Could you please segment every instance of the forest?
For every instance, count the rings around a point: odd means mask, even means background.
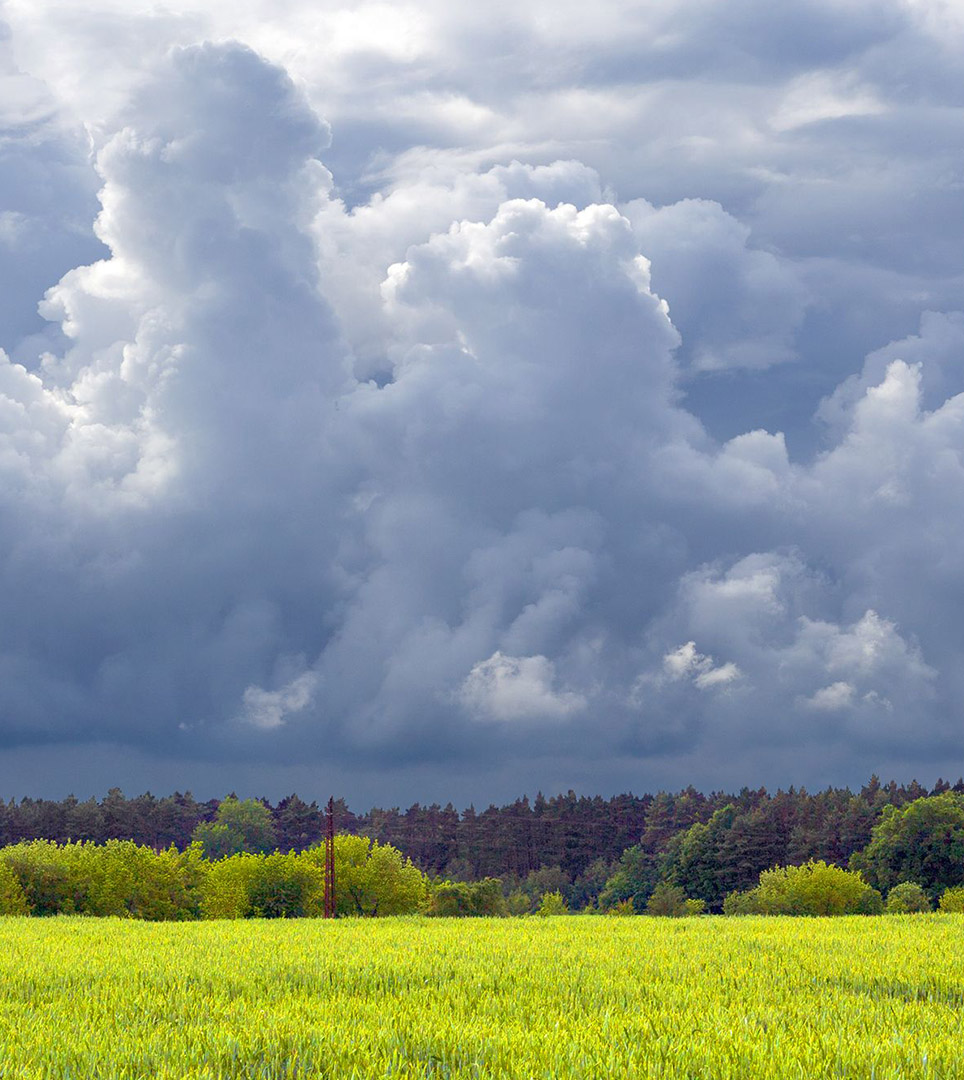
[[[431,884],[435,913],[529,913],[554,902],[563,909],[685,910],[722,911],[727,901],[733,914],[746,897],[777,867],[849,867],[882,896],[913,884],[929,907],[946,891],[964,885],[964,781],[940,781],[930,790],[919,784],[882,783],[875,775],[857,792],[835,787],[814,793],[795,788],[769,793],[764,788],[706,795],[693,788],[647,795],[522,797],[509,805],[459,811],[450,804],[372,810],[357,815],[340,799],[333,803],[340,844],[365,837],[366,850],[415,869]],[[224,902],[238,915],[255,913],[257,888],[251,875],[294,875],[303,890],[320,874],[316,855],[325,831],[325,811],[293,794],[276,803],[234,796],[200,803],[188,792],[158,798],[147,793],[129,799],[116,787],[101,799],[23,800],[0,803],[0,845],[6,865],[19,865],[19,879],[28,881],[38,860],[49,865],[53,850],[39,841],[65,846],[57,860],[88,859],[92,848],[126,840],[147,854],[167,854],[173,874],[183,877],[197,858],[220,866],[209,886],[243,891],[248,900]],[[379,902],[350,904],[346,896],[344,913],[374,914]],[[345,867],[362,865],[370,856],[339,856]],[[261,863],[239,861],[234,857],[257,856]],[[300,913],[305,903],[297,902],[288,913]]]

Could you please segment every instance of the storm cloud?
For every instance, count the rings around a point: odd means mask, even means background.
[[[898,2],[622,5],[498,5],[481,13],[455,5],[188,4],[180,14],[102,0],[88,8],[9,0],[0,7],[0,274],[0,779],[14,794],[147,786],[319,795],[333,787],[353,801],[502,798],[537,789],[858,782],[874,771],[929,778],[961,771],[964,625],[964,405],[960,101],[964,24],[948,6]]]

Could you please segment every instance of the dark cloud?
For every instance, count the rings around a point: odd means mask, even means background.
[[[954,127],[937,79],[918,89],[883,81],[881,55],[912,57],[946,17],[923,6],[798,4],[781,20],[754,4],[677,3],[634,14],[614,3],[590,20],[574,8],[547,23],[535,3],[479,38],[477,20],[428,5],[415,14],[284,5],[270,29],[254,4],[231,31],[248,43],[190,44],[226,26],[220,5],[182,17],[114,10],[106,3],[68,35],[12,3],[8,65],[23,122],[5,139],[0,238],[34,237],[22,283],[8,295],[0,379],[0,573],[6,617],[0,625],[0,777],[87,760],[89,781],[178,786],[264,781],[266,793],[342,783],[352,798],[498,797],[525,788],[852,781],[887,762],[952,772],[960,755],[962,432]],[[501,77],[525,41],[544,59]],[[91,163],[74,133],[84,121],[93,147]],[[107,50],[103,20],[126,29]],[[39,193],[23,178],[44,173],[50,188]],[[25,299],[41,300],[42,331]]]

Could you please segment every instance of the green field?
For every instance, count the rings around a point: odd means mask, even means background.
[[[964,1071],[964,915],[834,919],[724,918],[683,919],[562,917],[548,919],[265,921],[165,924],[81,918],[0,919],[0,1078],[213,1078],[350,1077],[687,1078],[961,1078]]]

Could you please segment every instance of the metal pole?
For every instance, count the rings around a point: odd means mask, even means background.
[[[334,801],[333,796],[328,800],[326,820],[325,870],[324,883],[325,888],[324,907],[324,918],[335,918],[336,910],[335,876],[334,867]]]

